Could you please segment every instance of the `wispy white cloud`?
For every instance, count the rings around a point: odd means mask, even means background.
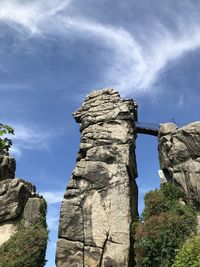
[[[11,83],[0,83],[0,92],[4,92],[5,91],[9,92],[14,91],[19,91],[28,90],[30,89],[30,85],[28,84]]]
[[[47,216],[47,219],[48,229],[53,230],[57,230],[59,221],[59,217],[56,213],[55,215],[51,215]]]
[[[46,133],[42,131],[36,130],[32,128],[29,128],[23,125],[16,125],[14,126],[15,130],[15,135],[13,136],[13,140],[17,142],[20,142],[23,147],[29,149],[36,148],[40,149],[49,147],[48,146],[46,141],[52,136],[48,133]]]
[[[15,23],[20,25],[24,27],[30,31],[31,33],[35,34],[39,32],[39,30],[37,26],[40,21],[41,21],[42,17],[42,15],[36,3],[21,3],[18,1],[2,1],[1,3],[0,16],[0,20],[1,20],[8,23]]]
[[[58,230],[59,220],[60,207],[59,203],[55,203],[54,205],[49,205],[48,200],[47,203],[47,220],[48,228],[50,229],[50,233],[52,231],[56,231]]]
[[[169,62],[177,59],[186,53],[194,50],[200,47],[200,27],[195,24],[183,25],[183,21],[179,19],[177,26],[179,34],[177,35],[167,29],[164,25],[158,24],[156,29],[156,33],[152,31],[152,38],[147,40],[145,46],[136,40],[129,32],[122,28],[116,28],[108,25],[104,25],[96,22],[76,18],[74,19],[64,18],[64,22],[66,29],[70,30],[76,33],[82,34],[82,38],[95,38],[102,41],[102,45],[109,48],[113,53],[110,54],[112,64],[110,64],[109,69],[105,69],[105,74],[104,78],[109,87],[112,86],[119,88],[123,93],[128,94],[131,92],[145,92],[151,89],[160,76],[160,72],[163,71]]]
[[[10,153],[11,155],[17,157],[15,158],[19,158],[22,154],[22,150],[18,147],[15,145],[10,148]]]
[[[63,191],[48,191],[46,192],[42,192],[40,193],[46,200],[49,205],[54,204],[61,203],[62,199],[63,199],[64,193]]]
[[[58,233],[59,217],[60,207],[55,205],[48,205],[47,210],[47,222],[49,233],[49,239],[46,254],[48,261],[46,265],[44,266],[48,266],[51,267],[55,265],[53,263],[55,260],[56,242],[58,238]]]
[[[70,4],[71,0],[67,0],[63,1],[59,0],[46,1],[42,0],[38,1],[39,0],[28,1],[12,0],[8,1],[6,0],[2,0],[0,4],[0,20],[1,20],[10,24],[10,26],[15,26],[11,24],[17,24],[22,26],[26,29],[32,34],[41,35],[42,31],[41,27],[44,21],[51,17],[55,16],[58,12],[66,8]]]
[[[22,151],[27,150],[48,150],[52,139],[57,136],[57,133],[56,136],[52,132],[48,132],[38,128],[39,127],[28,126],[20,124],[10,123],[9,123],[14,129],[15,134],[13,136],[9,136],[13,141],[13,145],[10,150],[11,154],[18,157],[22,155]],[[62,133],[58,133],[58,136],[60,134]]]
[[[73,35],[79,39],[82,38],[92,40],[94,44],[97,43],[109,50],[110,59],[107,65],[99,66],[102,77],[102,84],[111,87],[117,87],[123,94],[128,94],[137,92],[141,93],[151,91],[159,79],[161,74],[169,64],[172,61],[176,60],[187,53],[200,47],[200,22],[194,6],[189,6],[190,20],[185,21],[184,13],[176,17],[174,13],[167,14],[172,17],[176,27],[173,31],[160,22],[149,27],[149,34],[143,38],[144,43],[126,29],[117,27],[113,25],[106,25],[101,22],[82,17],[74,15],[70,17],[67,12],[63,12],[69,5],[73,1],[61,1],[57,0],[47,1],[22,1],[14,0],[12,1],[2,1],[0,12],[0,20],[13,24],[21,25],[33,35],[60,34],[69,38]]]
[[[147,72],[147,66],[143,58],[142,51],[140,45],[136,41],[132,35],[123,28],[116,28],[109,25],[105,25],[93,21],[89,21],[82,19],[75,19],[65,18],[63,20],[66,30],[74,31],[74,34],[81,34],[82,38],[86,38],[90,39],[95,38],[98,40],[98,45],[100,44],[104,47],[109,48],[110,52],[109,54],[111,58],[109,62],[112,62],[108,68],[102,68],[104,73],[104,79],[108,87],[115,86],[125,93],[132,88],[136,89],[136,85],[138,85],[141,74]],[[134,82],[134,84],[130,83]]]
[[[178,99],[178,103],[177,104],[179,105],[176,105],[180,108],[182,108],[184,105],[184,101],[185,103],[184,99],[184,95],[182,94],[181,94]]]

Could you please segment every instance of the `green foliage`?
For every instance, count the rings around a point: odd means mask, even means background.
[[[43,267],[45,264],[45,253],[47,241],[47,230],[40,225],[36,225],[28,228],[21,227],[11,238],[0,247],[0,267]]]
[[[37,223],[44,227],[46,230],[47,226],[46,217],[47,207],[47,203],[45,199],[43,197],[41,200],[40,209],[40,211],[39,209],[41,215],[38,219],[38,222]]]
[[[163,193],[159,190],[156,189],[155,191],[151,191],[146,194],[144,200],[145,206],[144,211],[142,215],[143,219],[146,220],[152,216],[154,215],[158,215],[162,212],[168,211],[167,210],[167,204],[165,201]]]
[[[11,134],[14,135],[14,129],[8,125],[7,125],[0,123],[0,154],[4,154],[2,155],[8,154],[9,150],[12,145],[12,140],[6,137],[2,138],[5,135]]]
[[[48,237],[48,233],[46,221],[46,215],[47,205],[45,200],[41,198],[40,215],[35,223],[28,227],[25,227],[23,220],[21,222],[18,227],[17,232],[6,242],[0,247],[0,267],[42,267],[46,264],[45,257],[46,249]]]
[[[197,220],[196,219],[196,211],[190,206],[182,205],[179,200],[183,193],[176,187],[170,184],[165,184],[158,190],[151,191],[145,195],[145,207],[141,222],[133,225],[133,233],[135,241],[134,247],[136,256],[137,267],[167,267],[173,264],[176,253],[176,251],[190,235],[196,231]]]
[[[165,183],[165,184],[161,186],[161,191],[165,197],[166,199],[169,203],[173,203],[173,202],[178,200],[185,195],[184,194],[180,189],[180,188],[177,187],[170,183]]]
[[[200,265],[200,236],[196,236],[198,237],[194,237],[186,241],[186,242],[180,250],[179,250],[175,259],[175,261],[172,267],[186,267],[184,266],[191,267],[199,267]]]
[[[158,215],[162,212],[166,212],[173,209],[174,207],[176,210],[177,203],[179,207],[179,199],[184,196],[183,195],[182,191],[177,187],[169,183],[165,183],[158,191],[158,189],[148,192],[145,196],[144,200],[145,204],[145,208],[142,216],[143,216],[144,219],[147,219],[154,215]]]

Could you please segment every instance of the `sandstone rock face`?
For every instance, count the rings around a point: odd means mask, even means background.
[[[2,245],[11,238],[12,235],[16,233],[17,229],[17,226],[19,222],[19,220],[11,220],[13,221],[8,221],[0,223],[0,246]]]
[[[14,158],[8,156],[2,155],[0,155],[0,181],[2,180],[9,179],[13,179],[15,175],[16,163]]]
[[[8,241],[11,236],[17,231],[19,224],[21,224],[25,227],[28,227],[34,224],[38,218],[45,216],[41,212],[41,208],[46,204],[44,199],[36,193],[36,188],[32,184],[27,182],[24,180],[16,178],[12,179],[15,175],[15,160],[8,156],[0,155],[0,211],[0,246],[4,244],[4,242]],[[47,218],[43,218],[44,220]]]
[[[25,205],[29,197],[32,197],[35,193],[35,189],[31,184],[19,179],[14,178],[16,179],[7,179],[3,181],[0,182],[0,222],[2,222],[6,220],[13,219],[19,216],[23,211]]]
[[[163,172],[167,181],[171,181],[178,185],[182,188],[185,193],[185,197],[184,201],[187,203],[194,203],[198,210],[200,210],[200,122],[195,122],[185,126],[181,128],[177,128],[175,124],[171,123],[168,123],[161,125],[159,135],[159,153],[160,165]]]
[[[70,180],[63,200],[60,214],[59,233],[59,238],[57,244],[56,263],[58,267],[109,267],[120,267],[133,266],[130,250],[130,226],[131,220],[138,217],[137,208],[137,186],[134,179],[137,177],[137,172],[135,156],[135,131],[134,114],[136,114],[136,106],[133,100],[123,100],[116,91],[112,89],[104,89],[93,92],[87,96],[82,106],[74,114],[74,118],[80,125],[81,136],[80,147],[77,159],[77,163]]]
[[[22,220],[23,218],[23,222],[26,228],[36,223],[38,219],[40,219],[43,215],[41,212],[41,207],[46,204],[44,204],[44,199],[41,197],[37,197],[39,196],[34,193],[33,193],[30,198],[29,197],[24,208],[23,215]]]

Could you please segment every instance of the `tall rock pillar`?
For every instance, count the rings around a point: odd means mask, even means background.
[[[116,91],[112,89],[104,89],[93,92],[85,98],[83,105],[74,114],[75,121],[80,123],[81,138],[79,151],[77,159],[77,163],[70,180],[61,206],[59,230],[59,238],[57,244],[56,263],[58,267],[127,267],[132,265],[131,259],[133,252],[130,252],[130,224],[133,219],[137,217],[137,187],[135,180],[137,173],[135,154],[135,125],[134,120],[137,114],[135,101],[122,99]]]

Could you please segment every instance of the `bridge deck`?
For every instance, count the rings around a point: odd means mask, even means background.
[[[154,136],[158,136],[159,129],[159,125],[158,124],[154,124],[143,122],[136,122],[136,132],[140,134],[145,134]]]

